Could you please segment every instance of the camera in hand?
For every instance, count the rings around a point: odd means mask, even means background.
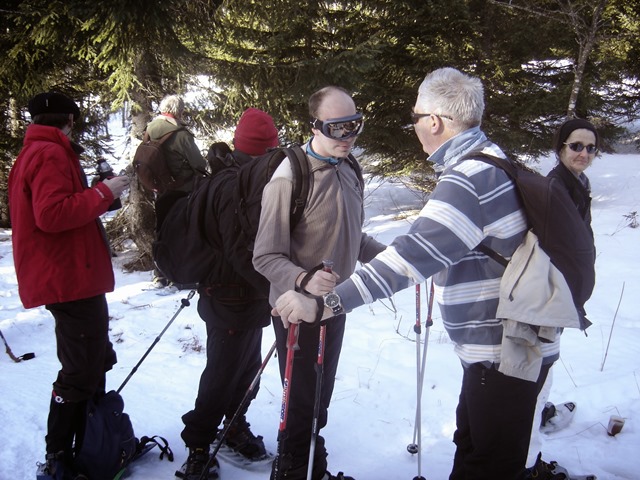
[[[103,159],[99,159],[97,162],[97,172],[100,182],[108,178],[115,176],[112,168],[107,161]],[[122,206],[120,198],[116,198],[113,203],[109,206],[108,211],[113,211],[121,208]]]

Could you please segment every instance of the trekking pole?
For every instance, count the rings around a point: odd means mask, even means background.
[[[421,296],[421,288],[419,283],[415,285],[415,294],[416,316],[414,327],[414,332],[416,335],[416,392],[417,398],[416,409],[416,413],[414,425],[413,442],[407,446],[407,451],[412,454],[419,453],[419,447],[417,443],[417,434],[418,426],[417,424],[419,415],[418,413],[421,393],[420,390],[421,377],[420,358],[421,358],[420,351],[421,319],[420,321],[421,309],[421,304],[420,300]]]
[[[428,305],[427,319],[425,325],[425,332],[424,347],[422,355],[422,360],[420,370],[419,391],[420,389],[420,400],[422,397],[426,359],[429,335],[430,330],[428,329],[433,325],[432,316],[434,289],[433,281],[432,283],[431,281],[430,292],[425,289],[425,295]],[[416,421],[414,428],[414,443],[415,441],[418,422]],[[414,451],[410,453],[418,453]],[[417,411],[416,413],[416,420],[417,418]]]
[[[416,284],[416,323],[414,327],[416,334],[416,418],[414,435],[417,439],[417,442],[414,438],[414,441],[418,451],[418,475],[412,479],[415,480],[426,480],[422,475],[422,456],[421,452],[422,448],[422,408],[421,408],[423,376],[422,375],[423,371],[420,365],[420,336],[422,333],[422,326],[420,322],[420,284]],[[415,434],[417,431],[417,438]]]
[[[159,341],[163,335],[176,318],[184,308],[190,306],[190,301],[196,293],[195,289],[191,290],[186,298],[181,299],[181,305],[179,308],[160,333],[135,366],[117,390],[117,393],[120,393],[121,391],[131,378],[136,372],[138,368]]]
[[[326,333],[326,323],[320,323],[319,336],[317,361],[315,366],[316,372],[316,383],[314,404],[312,426],[307,474],[307,480],[312,480],[312,474],[314,463],[315,451],[318,433],[318,424],[321,399],[321,393],[324,365],[324,357]],[[328,272],[332,272],[333,265],[333,261],[329,260],[323,260],[323,271]]]
[[[5,345],[5,350],[8,355],[13,361],[17,363],[31,359],[35,357],[35,353],[31,352],[30,353],[26,353],[17,357],[14,355],[5,338],[1,331],[0,332],[0,336],[2,339]]]
[[[198,480],[205,480],[207,476],[209,468],[221,447],[223,442],[227,435],[230,429],[234,424],[241,413],[248,403],[258,383],[260,378],[276,348],[276,343],[275,340],[262,363],[247,390],[244,396],[229,422],[228,421],[217,440],[217,443],[209,457],[209,459],[202,471]]]
[[[431,279],[429,293],[425,288],[425,293],[428,305],[427,318],[425,324],[425,345],[422,354],[422,361],[420,369],[420,374],[418,382],[418,402],[416,410],[416,419],[414,429],[414,443],[409,445],[406,449],[413,454],[418,453],[418,476],[413,480],[425,480],[421,475],[421,399],[423,390],[426,361],[430,328],[433,324],[432,316],[434,295],[434,286],[433,279]],[[416,443],[416,434],[418,438],[418,443]]]
[[[623,297],[625,282],[623,282],[622,289],[619,301],[613,319],[609,337],[603,360],[602,362],[600,371],[602,372],[607,358],[608,352],[613,331],[617,315],[621,301]]]
[[[434,286],[433,279],[431,279],[429,293],[427,294],[427,291],[425,287],[425,295],[429,295],[427,300],[428,306],[427,318],[425,323],[424,344],[422,355],[421,374],[419,390],[420,390],[419,401],[419,409],[417,410],[418,420],[416,423],[418,427],[418,442],[419,446],[418,459],[418,463],[419,467],[418,474],[419,475],[412,480],[426,480],[421,474],[422,457],[421,428],[421,402],[424,384],[424,379],[426,367],[426,360],[428,347],[430,328],[433,324],[432,316],[434,295]]]
[[[294,352],[300,348],[298,342],[299,324],[290,324],[288,329],[287,342],[286,346],[287,352],[285,371],[283,386],[282,401],[278,434],[277,454],[274,464],[274,480],[280,480],[282,473],[280,470],[280,464],[284,449],[283,445],[286,439],[286,431],[290,392],[293,369]]]

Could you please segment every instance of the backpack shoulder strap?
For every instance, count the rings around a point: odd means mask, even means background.
[[[473,159],[474,160],[482,161],[501,169],[513,180],[517,177],[517,167],[511,162],[503,158],[492,155],[479,150],[474,150],[464,155],[462,159],[467,160]]]
[[[133,460],[134,461],[146,453],[157,445],[161,452],[159,456],[161,461],[166,456],[169,462],[173,462],[174,456],[172,450],[169,446],[168,442],[163,436],[155,435],[150,437],[146,436],[142,436],[139,440]]]
[[[292,231],[298,223],[302,216],[309,192],[310,188],[310,175],[309,162],[305,153],[299,145],[294,145],[283,149],[289,159],[293,174],[293,189],[291,201],[291,214],[290,225]]]
[[[515,182],[517,175],[517,168],[514,164],[503,158],[492,155],[478,150],[474,150],[464,155],[463,160],[471,159],[485,162],[502,170]],[[473,250],[482,253],[496,262],[506,268],[509,262],[501,255],[483,243],[479,243]]]
[[[355,157],[350,153],[346,159],[349,164],[356,174],[361,187],[362,192],[364,195],[364,187],[365,183],[361,166]]]
[[[502,256],[492,249],[486,245],[482,243],[480,243],[472,250],[476,251],[481,252],[501,265],[506,268],[509,262]]]
[[[179,127],[178,129],[170,131],[166,133],[157,139],[158,144],[161,145],[167,140],[175,133],[181,130],[184,130],[184,127]],[[147,142],[151,141],[151,139],[149,135],[148,130],[145,129],[143,136],[143,142]]]

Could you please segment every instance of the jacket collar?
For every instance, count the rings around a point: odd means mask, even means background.
[[[82,154],[84,152],[84,148],[67,137],[59,128],[51,126],[36,124],[32,124],[28,126],[24,141],[25,144],[30,142],[39,141],[45,141],[57,143],[71,150],[78,155]]]
[[[435,164],[433,169],[437,172],[441,172],[445,167],[454,162],[463,155],[477,147],[481,144],[487,141],[487,137],[480,129],[480,127],[473,127],[458,134],[452,137],[435,150],[427,159]]]

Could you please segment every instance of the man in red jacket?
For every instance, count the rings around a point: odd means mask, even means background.
[[[47,426],[45,475],[53,479],[61,478],[65,468],[71,469],[74,455],[73,446],[80,448],[84,431],[87,400],[105,389],[105,374],[116,362],[116,356],[108,336],[108,310],[105,293],[114,289],[114,278],[109,247],[100,217],[129,184],[129,178],[123,176],[107,179],[89,188],[78,158],[84,149],[70,140],[72,128],[81,113],[74,101],[65,95],[50,92],[37,95],[27,105],[33,122],[27,129],[23,147],[10,173],[8,187],[14,261],[21,301],[26,309],[43,305],[54,316],[58,358],[62,366],[53,385]]]

